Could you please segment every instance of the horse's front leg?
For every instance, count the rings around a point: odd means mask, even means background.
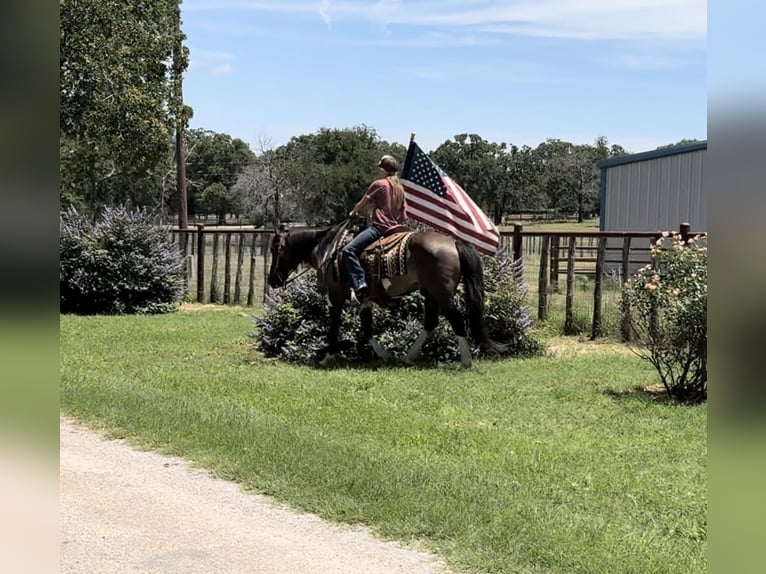
[[[329,312],[330,314],[330,323],[328,335],[328,346],[326,355],[319,363],[320,366],[325,367],[330,366],[337,361],[337,355],[339,351],[339,334],[341,321],[342,305],[335,304],[331,304]]]
[[[370,304],[362,306],[360,310],[360,318],[362,330],[362,341],[368,342],[376,354],[381,360],[386,361],[390,360],[390,355],[386,349],[382,347],[378,341],[373,336],[373,308]]]
[[[437,327],[439,319],[439,310],[438,305],[433,299],[429,298],[426,292],[422,291],[425,300],[424,319],[424,329],[419,335],[415,341],[408,350],[405,362],[409,364],[413,364],[420,353],[425,342],[432,331]]]

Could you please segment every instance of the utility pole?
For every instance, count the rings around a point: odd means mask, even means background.
[[[183,100],[183,91],[182,86],[184,65],[183,38],[181,31],[181,12],[179,0],[177,5],[176,22],[176,40],[174,48],[174,74],[175,102],[177,107],[176,126],[176,180],[179,197],[179,229],[188,229],[188,206],[186,170],[185,135],[186,112]]]
[[[184,129],[183,122],[179,121],[176,132],[177,187],[180,199],[179,210],[179,229],[188,229],[188,204],[186,178],[186,159]]]

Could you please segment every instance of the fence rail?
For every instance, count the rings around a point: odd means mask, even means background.
[[[640,267],[650,262],[651,243],[659,238],[663,232],[526,231],[517,223],[512,231],[501,231],[500,249],[510,251],[515,259],[523,259],[525,282],[531,295],[537,297],[536,305],[530,302],[539,320],[549,320],[553,311],[562,311],[564,333],[583,332],[583,316],[576,316],[577,309],[587,309],[590,334],[595,338],[604,334],[604,303],[615,303],[621,285]],[[268,292],[267,279],[270,262],[269,243],[272,231],[263,229],[206,229],[203,224],[193,229],[171,230],[171,240],[177,244],[186,261],[187,296],[200,303],[216,303],[250,306],[260,305]],[[688,224],[681,224],[679,231],[685,240],[694,235]],[[623,337],[627,339],[626,325],[617,325]],[[560,286],[562,275],[564,284],[563,294]]]

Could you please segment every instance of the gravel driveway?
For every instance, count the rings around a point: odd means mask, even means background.
[[[60,572],[74,574],[178,573],[341,574],[416,574],[447,573],[444,564],[433,555],[377,539],[365,528],[334,525],[308,514],[301,514],[279,506],[266,497],[245,493],[236,484],[213,478],[206,472],[192,468],[180,459],[131,449],[122,441],[105,440],[98,434],[62,417],[60,424],[60,499],[61,539]]]

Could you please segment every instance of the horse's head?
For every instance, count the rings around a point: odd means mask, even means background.
[[[268,279],[268,283],[270,287],[277,288],[284,286],[288,277],[300,264],[300,260],[291,245],[289,238],[289,231],[281,230],[276,230],[271,239],[270,249],[271,257],[271,264]]]

